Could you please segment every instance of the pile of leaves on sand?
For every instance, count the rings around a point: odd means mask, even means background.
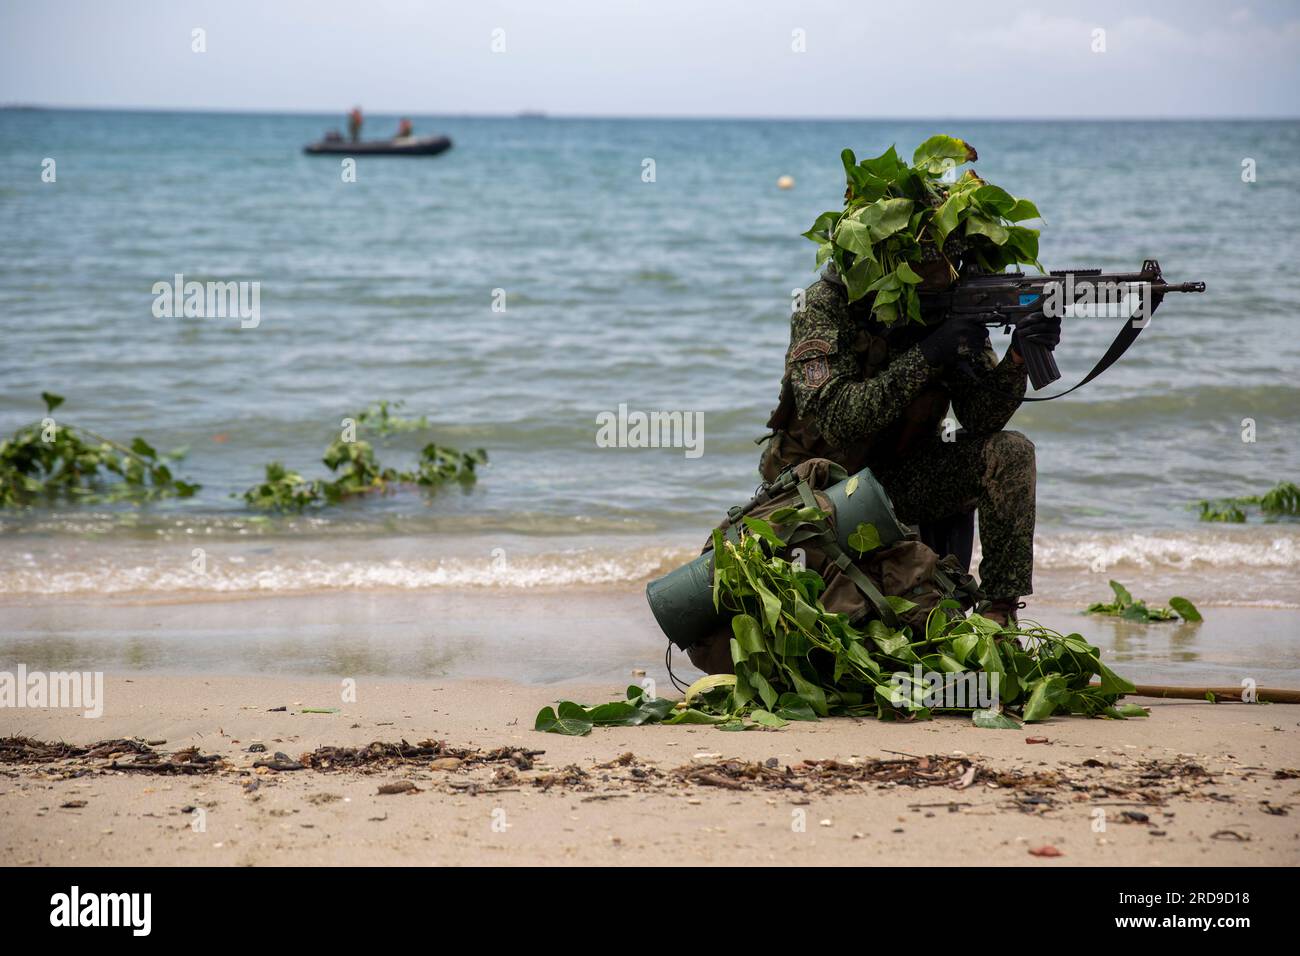
[[[1118,582],[1111,580],[1109,584],[1116,598],[1112,603],[1097,602],[1092,604],[1086,609],[1086,613],[1120,617],[1127,620],[1139,622],[1181,620],[1185,622],[1195,623],[1203,620],[1202,616],[1193,604],[1185,598],[1176,596],[1169,599],[1169,607],[1150,606],[1144,601],[1134,599],[1128,590]]]
[[[978,158],[976,150],[962,139],[936,134],[916,148],[910,165],[898,156],[893,146],[879,156],[858,161],[850,148],[840,155],[848,181],[843,210],[823,212],[803,236],[817,243],[816,268],[831,259],[845,282],[850,302],[873,293],[872,313],[882,324],[922,320],[917,287],[925,282],[927,289],[945,288],[958,274],[958,264],[985,272],[1003,272],[1007,266],[1024,263],[1042,269],[1037,260],[1039,231],[1016,223],[1041,218],[1037,206],[981,179],[972,169],[957,177],[957,168]]]
[[[1062,713],[1114,718],[1146,716],[1144,708],[1117,702],[1136,688],[1101,662],[1100,651],[1077,634],[1066,635],[1027,621],[1005,627],[976,613],[965,617],[956,601],[943,601],[929,613],[922,634],[909,627],[892,628],[877,618],[857,627],[844,615],[827,611],[819,598],[826,585],[819,574],[781,558],[787,544],[766,521],[745,517],[745,531],[735,544],[714,531],[714,602],[719,611],[731,616],[733,674],[706,676],[692,685],[681,703],[653,697],[637,686],[629,687],[626,700],[588,707],[569,701],[541,709],[534,726],[539,731],[582,735],[597,726],[632,726],[650,723],[702,723],[728,730],[783,727],[790,721],[833,716],[872,716],[882,719],[925,719],[942,712],[969,713],[975,726],[1009,730]],[[896,596],[889,601],[901,615],[916,606]]]

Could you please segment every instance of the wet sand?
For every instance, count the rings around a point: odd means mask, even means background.
[[[650,678],[660,693],[674,697],[663,662],[663,640],[637,588],[584,591],[337,591],[217,600],[207,596],[0,599],[0,669],[105,671],[104,716],[91,720],[66,710],[0,708],[0,735],[84,744],[115,738],[139,738],[164,755],[192,747],[224,759],[211,774],[167,776],[104,769],[117,757],[0,766],[0,864],[29,864],[749,863],[1092,864],[1300,863],[1300,707],[1153,701],[1148,720],[1113,721],[1060,718],[1019,731],[978,730],[959,717],[906,725],[837,718],[768,732],[726,733],[705,726],[599,729],[582,739],[533,732],[536,711],[559,698],[593,703],[621,698],[627,685]],[[1114,668],[1139,683],[1235,684],[1250,676],[1262,686],[1300,687],[1295,640],[1300,613],[1283,609],[1207,607],[1204,625],[1137,624],[1078,615],[1077,608],[1038,603],[1026,612],[1046,624],[1086,634]],[[876,780],[784,787],[700,783],[690,768],[756,762],[800,775],[810,760],[836,760],[850,768],[901,754],[957,757],[978,770],[968,787],[893,785]],[[373,772],[272,771],[252,764],[278,751],[295,760],[316,747],[439,740],[454,748],[543,750],[526,769],[499,763],[440,772],[426,760]],[[407,781],[417,789],[405,795],[379,795],[380,785]],[[1062,852],[1061,858],[1030,855],[1046,845]],[[680,677],[697,676],[677,654]]]
[[[173,594],[47,597],[0,595],[0,670],[23,662],[32,670],[159,671],[173,673],[324,675],[343,677],[444,678],[497,678],[529,683],[614,681],[638,667],[666,687],[665,640],[645,603],[642,585],[623,585],[594,588],[370,590],[332,590],[264,595]],[[1076,631],[1101,648],[1108,663],[1137,683],[1235,685],[1250,677],[1260,686],[1300,687],[1300,609],[1201,605],[1206,621],[1193,625],[1177,622],[1141,624],[1079,613],[1080,604],[1053,604],[1031,597],[1023,615],[1067,633]],[[695,676],[683,654],[674,654],[675,668]],[[1137,581],[1133,593],[1153,597],[1157,594]]]
[[[619,696],[616,683],[540,687],[500,681],[357,681],[355,704],[340,700],[340,681],[324,678],[109,675],[105,715],[94,721],[63,711],[11,710],[0,713],[0,734],[84,743],[107,738],[140,737],[167,754],[192,746],[227,760],[220,770],[192,777],[101,771],[111,759],[0,766],[0,865],[195,864],[818,864],[1165,865],[1300,864],[1299,707],[1153,701],[1146,720],[1112,721],[1058,718],[1022,731],[979,731],[956,717],[906,725],[847,719],[795,724],[776,732],[727,733],[703,726],[600,729],[583,739],[536,733],[530,728],[538,707],[560,696],[596,701]],[[793,768],[808,760],[900,759],[899,754],[956,756],[981,770],[969,787],[854,784],[845,789],[739,789],[682,780],[674,768],[718,763],[723,757]],[[414,743],[430,738],[461,747],[541,750],[527,770],[499,766],[439,770],[427,761],[375,772],[253,769],[253,763],[279,751],[294,759],[321,746],[404,740]],[[408,782],[416,789],[404,794],[380,795],[381,785]],[[338,713],[302,714],[303,707],[336,707]],[[1050,846],[1061,856],[1035,856]]]

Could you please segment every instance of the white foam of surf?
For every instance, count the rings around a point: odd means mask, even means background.
[[[1300,539],[1296,532],[1262,533],[1255,531],[1246,535],[1203,532],[1112,533],[1069,534],[1053,537],[1037,536],[1035,543],[1035,563],[1044,568],[1085,568],[1096,573],[1124,566],[1143,568],[1190,570],[1221,568],[1288,568],[1300,565]]]
[[[322,559],[316,546],[301,544],[269,554],[211,547],[202,573],[192,568],[190,551],[182,547],[115,549],[86,543],[45,552],[0,555],[0,594],[13,596],[193,592],[232,594],[327,590],[467,588],[528,589],[626,585],[647,581],[693,558],[695,551],[644,544],[613,544],[531,553],[516,549],[433,559],[420,556],[384,557],[400,549],[391,541],[377,539],[352,546],[348,558]],[[1039,536],[1036,540],[1036,568],[1066,585],[1093,586],[1088,576],[1109,572],[1122,576],[1126,570],[1197,577],[1225,586],[1231,582],[1234,600],[1292,608],[1300,597],[1300,528],[1249,528],[1155,532],[1082,532]]]
[[[629,552],[603,552],[585,549],[504,559],[388,560],[323,561],[315,558],[260,563],[241,556],[210,556],[202,573],[194,570],[185,562],[80,568],[54,568],[41,564],[0,569],[0,594],[37,594],[52,595],[178,592],[256,593],[325,590],[460,588],[534,589],[612,585],[650,579],[689,559],[690,555],[669,549],[648,548]]]

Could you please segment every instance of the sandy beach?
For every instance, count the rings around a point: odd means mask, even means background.
[[[357,680],[355,702],[342,702],[339,681],[320,677],[180,676],[117,672],[106,676],[104,716],[94,721],[68,711],[7,709],[0,718],[0,736],[80,744],[133,737],[159,757],[124,751],[121,743],[89,756],[16,760],[11,740],[0,769],[0,865],[580,864],[1095,865],[1299,864],[1300,710],[1285,706],[1149,701],[1150,718],[1122,722],[1061,717],[1020,731],[983,731],[955,717],[908,725],[849,719],[793,724],[777,732],[726,733],[705,726],[598,729],[584,739],[537,733],[531,727],[538,707],[562,697],[593,702],[622,696],[620,684],[532,686],[497,680]],[[346,759],[317,748],[360,748],[374,742],[436,742],[431,755],[339,769]],[[160,764],[197,772],[149,773]]]

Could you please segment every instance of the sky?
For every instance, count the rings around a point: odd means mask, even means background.
[[[510,115],[525,109],[580,116],[837,117],[1295,117],[1300,110],[1300,1],[1262,2],[1025,2],[937,0],[923,4],[853,0],[470,0],[455,2],[384,0],[0,0],[0,103],[55,106],[337,112],[359,102],[369,111],[431,115]],[[202,30],[203,52],[195,52],[195,30]]]

